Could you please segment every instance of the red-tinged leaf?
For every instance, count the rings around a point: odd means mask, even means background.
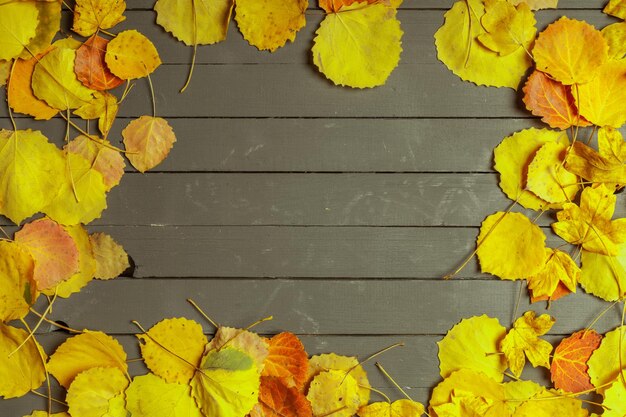
[[[532,290],[530,290],[531,304],[539,301],[555,301],[571,293],[571,291],[567,288],[563,282],[559,282],[557,286],[555,291],[549,296],[541,296],[535,297]]]
[[[544,122],[554,128],[565,129],[575,125],[584,126],[590,126],[589,122],[578,114],[571,86],[566,86],[551,78],[541,71],[534,71],[528,79],[523,89],[524,94],[523,101],[529,111],[536,116],[540,116]]]
[[[169,153],[176,139],[175,135],[171,127],[165,119],[158,117],[143,116],[130,122],[129,124],[122,132],[127,153],[126,155],[132,165],[142,173],[153,168],[164,160]]]
[[[576,393],[589,390],[594,388],[587,372],[588,367],[587,362],[593,353],[600,345],[602,339],[601,335],[592,330],[581,330],[568,337],[563,339],[555,351],[551,367],[551,379],[554,384],[555,388],[561,389],[568,392]]]
[[[351,5],[356,2],[362,2],[366,1],[370,4],[376,3],[380,0],[319,0],[319,6],[323,9],[328,13],[335,13],[339,11],[342,7]]]
[[[285,332],[277,335],[270,339],[269,344],[269,354],[266,360],[262,375],[269,377],[277,377],[283,379],[286,385],[291,387],[295,386],[298,390],[302,389],[307,379],[308,365],[308,356],[303,345],[299,339],[292,333]]]
[[[285,385],[281,379],[270,377],[262,377],[259,393],[259,403],[254,407],[250,413],[250,417],[312,417],[312,411],[311,404],[304,395],[295,388],[290,388]]]
[[[86,87],[100,91],[109,90],[121,85],[124,81],[113,74],[111,72],[106,65],[104,59],[107,45],[109,41],[97,35],[93,35],[77,50],[74,70],[78,78]]]

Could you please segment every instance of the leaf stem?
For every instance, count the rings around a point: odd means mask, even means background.
[[[16,353],[32,338],[34,338],[34,334],[39,328],[43,322],[46,315],[49,314],[55,301],[57,297],[57,293],[55,289],[55,293],[53,298],[42,315],[41,315],[39,320],[33,329],[20,345],[14,349],[10,354],[9,352],[8,358],[12,357]]]
[[[383,374],[408,400],[413,401],[414,401],[397,382],[391,376],[378,361],[375,364],[376,366]]]
[[[191,65],[186,82],[182,88],[181,87],[180,93],[184,93],[191,81],[195,65],[196,60],[198,43],[197,38],[197,29],[198,31],[197,22],[197,14],[195,0],[192,0],[192,4],[193,32],[193,52]]]
[[[221,326],[215,321],[208,316],[199,306],[193,299],[188,298],[187,301],[216,329],[219,329]]]
[[[157,118],[156,117],[156,104],[154,88],[150,75],[148,73],[147,77],[149,84],[150,91],[151,95],[152,105],[152,109],[153,117]]]

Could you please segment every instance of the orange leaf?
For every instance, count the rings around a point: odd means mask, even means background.
[[[335,13],[339,11],[342,7],[349,6],[356,2],[363,2],[367,1],[368,4],[371,4],[379,2],[379,0],[319,0],[319,6],[323,9],[328,13]]]
[[[549,296],[535,296],[532,290],[528,290],[530,291],[531,304],[539,301],[555,301],[565,296],[570,294],[571,292],[563,282],[559,282],[554,292]]]
[[[254,407],[250,413],[250,417],[312,417],[312,410],[311,405],[304,395],[295,388],[288,388],[280,379],[271,377],[262,377],[259,393],[259,403]]]
[[[262,373],[262,376],[281,378],[288,387],[295,386],[298,390],[302,389],[307,379],[308,365],[308,356],[303,345],[299,339],[292,333],[285,332],[277,335],[270,339],[269,344],[269,354],[265,362],[265,366]]]
[[[575,393],[593,389],[594,387],[591,383],[590,378],[587,372],[588,367],[587,362],[593,353],[600,345],[602,339],[601,335],[592,330],[581,330],[562,340],[554,353],[554,357],[551,367],[551,378],[556,388]]]
[[[10,78],[8,82],[7,91],[9,104],[14,111],[32,116],[37,120],[48,120],[55,116],[59,111],[51,107],[45,102],[34,96],[31,84],[32,77],[35,66],[40,59],[48,52],[47,51],[28,60],[16,59],[14,63]]]
[[[526,107],[533,115],[542,117],[542,121],[554,128],[565,129],[575,125],[582,126],[590,126],[589,122],[581,116],[578,115],[578,109],[576,108],[574,96],[572,95],[571,86],[567,86],[549,77],[544,73],[536,70],[529,77],[523,89],[524,95],[523,100]]]
[[[74,69],[78,79],[87,87],[99,91],[109,90],[121,85],[124,81],[111,73],[105,63],[104,59],[107,45],[109,41],[95,34],[88,39],[77,51]]]

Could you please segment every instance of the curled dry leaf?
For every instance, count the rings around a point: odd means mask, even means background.
[[[159,117],[142,116],[138,119],[134,120],[123,130],[122,134],[127,153],[126,155],[133,166],[141,172],[144,172],[153,168],[162,162],[167,156],[176,141],[176,137],[172,129],[166,120]]]
[[[74,20],[72,30],[81,35],[87,37],[92,35],[100,29],[109,29],[126,19],[123,15],[126,8],[126,4],[125,0],[76,0],[76,4],[74,10]]]
[[[104,233],[94,233],[89,237],[96,263],[96,267],[95,278],[106,280],[115,278],[119,276],[130,266],[128,256],[123,247],[119,244],[110,236]]]
[[[112,73],[123,80],[134,79],[145,77],[152,73],[161,64],[161,60],[157,51],[154,45],[149,39],[139,32],[135,30],[127,30],[118,34],[108,45],[106,50],[105,59],[106,64]]]
[[[87,87],[91,89],[101,91],[113,89],[122,84],[124,81],[112,74],[105,63],[105,54],[109,41],[95,34],[94,34],[77,49],[74,70],[79,80]]]
[[[26,331],[0,323],[0,396],[6,399],[20,397],[31,391],[39,388],[46,379],[46,375],[42,359],[46,360],[46,354],[33,337],[28,339],[29,335]],[[15,351],[21,345],[20,349]]]
[[[134,417],[149,417],[160,416],[183,417],[204,417],[191,395],[189,386],[183,384],[167,382],[151,373],[135,377],[128,388],[125,393],[128,412]]]
[[[8,103],[14,111],[32,116],[37,120],[49,120],[57,114],[58,110],[49,106],[46,102],[35,97],[31,85],[32,77],[35,66],[44,55],[41,54],[28,60],[16,59],[8,85]]]
[[[554,384],[555,388],[574,393],[582,392],[593,389],[590,378],[587,372],[588,367],[587,362],[593,353],[600,345],[602,336],[593,330],[581,330],[562,340],[555,350],[554,355],[550,369],[551,375],[551,379]]]
[[[124,174],[125,163],[123,158],[120,153],[110,147],[110,142],[104,140],[100,143],[83,135],[80,135],[66,145],[65,149],[71,153],[81,155],[92,165],[94,169],[101,173],[107,191],[119,184],[121,179]]]
[[[14,242],[0,241],[0,322],[7,322],[25,317],[28,314],[30,306],[34,303],[37,295],[37,286],[34,280],[34,263],[33,259],[29,253]]]
[[[74,416],[95,417],[101,416],[122,417],[125,415],[123,393],[129,383],[125,374],[119,369],[115,367],[95,367],[84,371],[77,375],[69,387],[67,393],[66,399],[70,415]],[[123,414],[119,413],[121,410]]]
[[[0,6],[0,60],[8,60],[19,57],[24,52],[25,48],[35,36],[39,20],[39,11],[34,2],[18,1],[20,2],[3,2]]]

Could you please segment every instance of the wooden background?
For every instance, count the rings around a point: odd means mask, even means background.
[[[431,389],[439,380],[436,342],[461,318],[485,313],[510,326],[521,285],[480,274],[474,261],[454,281],[442,281],[473,249],[478,226],[485,216],[508,206],[492,167],[492,150],[507,134],[542,124],[524,110],[520,96],[511,89],[485,88],[462,82],[437,61],[433,36],[452,0],[406,0],[398,13],[404,32],[402,61],[383,87],[360,91],[333,86],[312,65],[310,54],[314,33],[324,15],[317,7],[307,11],[307,25],[292,43],[273,54],[259,52],[244,41],[233,21],[225,43],[199,48],[198,63],[190,89],[184,94],[177,93],[187,74],[192,51],[156,26],[152,0],[129,0],[127,21],[115,29],[136,28],[153,40],[165,62],[153,75],[157,96],[157,113],[169,120],[179,138],[169,158],[154,171],[143,175],[129,167],[121,185],[109,193],[109,209],[88,229],[107,232],[124,245],[136,264],[134,275],[107,282],[94,282],[69,300],[59,300],[51,317],[72,327],[102,330],[118,337],[133,359],[139,356],[130,319],[149,327],[165,317],[186,316],[207,325],[185,300],[193,297],[217,322],[240,327],[272,314],[275,319],[256,328],[266,335],[289,329],[302,337],[309,353],[335,352],[364,358],[396,341],[407,345],[377,358],[415,400],[426,402]],[[549,340],[585,327],[608,305],[581,292],[555,303],[548,312],[558,318]],[[560,10],[537,13],[540,28],[562,15],[587,20],[600,28],[613,20],[599,13],[605,0],[561,0]],[[109,139],[119,144],[120,132],[132,118],[152,111],[146,81],[140,80],[125,105]],[[33,396],[0,402],[0,416],[17,417],[45,407],[45,401]],[[42,129],[61,144],[65,123],[61,120],[41,124],[20,117],[18,127]],[[370,363],[367,368],[373,385],[395,399],[401,396]],[[67,336],[43,325],[38,336],[49,352]],[[619,312],[614,309],[596,324],[601,333],[619,324]],[[545,381],[546,370],[532,370],[524,375]],[[0,111],[2,128],[10,128],[6,110]],[[519,313],[529,308],[524,288]],[[539,303],[530,307],[544,313],[546,304]],[[550,215],[542,216],[542,226],[549,226]],[[621,198],[617,215],[626,214]],[[144,371],[135,363],[132,372]],[[548,242],[561,244],[553,235]]]

